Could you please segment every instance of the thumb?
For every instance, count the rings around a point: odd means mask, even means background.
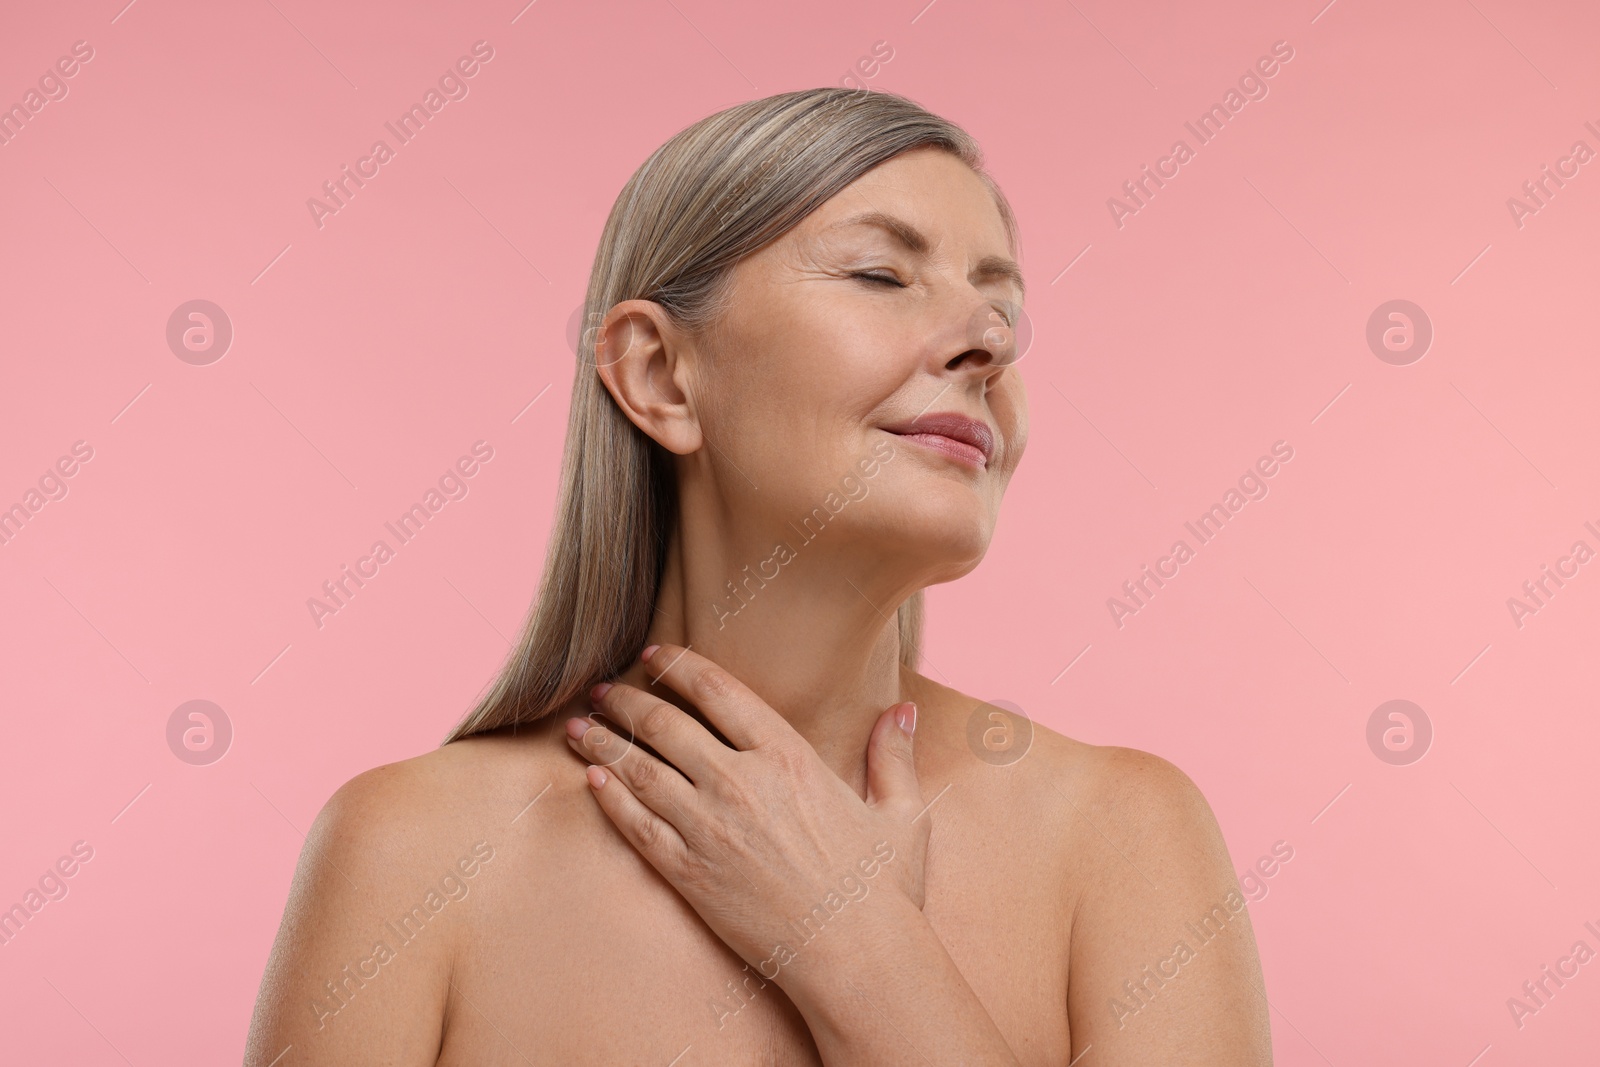
[[[903,797],[922,798],[915,767],[912,735],[916,725],[917,709],[913,702],[903,702],[890,707],[880,716],[869,739],[867,759],[867,804],[875,806]]]

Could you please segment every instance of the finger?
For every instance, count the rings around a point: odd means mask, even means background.
[[[691,781],[701,782],[732,752],[701,723],[682,709],[634,686],[618,683],[595,686],[591,691],[591,700],[596,710],[626,728],[631,737],[650,747],[664,760]]]
[[[913,740],[917,711],[915,703],[905,702],[891,706],[881,715],[869,737],[867,760],[867,804],[875,807],[904,804],[914,811],[921,806],[921,791],[915,767]]]
[[[593,725],[583,719],[569,719],[567,724],[568,744],[592,763],[626,785],[630,793],[659,816],[675,826],[684,821],[693,802],[693,786],[678,772],[644,750],[603,725]]]
[[[665,644],[647,648],[641,657],[653,682],[665,685],[692,701],[721,732],[737,750],[744,751],[772,741],[791,740],[798,735],[781,716],[732,674],[689,648]]]
[[[611,769],[591,766],[586,771],[591,789],[603,810],[631,845],[670,882],[676,885],[676,878],[683,869],[687,851],[683,838],[673,826],[643,803]]]

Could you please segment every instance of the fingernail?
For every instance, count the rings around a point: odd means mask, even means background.
[[[570,718],[566,724],[566,729],[570,737],[576,740],[582,738],[585,733],[589,728],[589,724],[584,720],[580,718]]]
[[[642,662],[648,661],[651,657],[661,646],[658,644],[652,644],[643,650],[640,658]]]
[[[897,713],[896,718],[899,726],[908,737],[913,735],[916,725],[917,711],[915,703],[906,702]]]
[[[590,765],[587,769],[586,773],[589,781],[592,787],[598,789],[602,787],[607,781],[607,775],[601,768]]]
[[[612,686],[612,683],[607,683],[603,682],[594,686],[590,692],[590,697],[592,701],[599,701]]]

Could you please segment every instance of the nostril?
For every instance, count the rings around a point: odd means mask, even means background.
[[[1031,322],[1021,306],[1007,301],[1003,308],[989,304],[974,311],[967,323],[967,343],[971,348],[984,350],[992,363],[1002,367],[1018,362],[1026,352],[1032,340]]]
[[[993,362],[994,356],[989,350],[980,347],[968,350],[953,358],[946,366],[950,371],[967,365],[970,357],[975,357],[978,363],[986,363]]]

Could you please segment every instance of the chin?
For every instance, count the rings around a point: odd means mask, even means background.
[[[929,561],[936,569],[937,577],[932,582],[954,581],[974,570],[986,555],[994,530],[994,518],[981,496],[967,487],[931,487],[909,483],[898,487],[895,501],[884,497],[886,519],[884,537],[896,546],[896,555]]]
[[[929,586],[957,581],[973,571],[982,562],[983,556],[979,556],[960,562],[951,562],[943,569],[935,572],[927,578],[925,584]]]

